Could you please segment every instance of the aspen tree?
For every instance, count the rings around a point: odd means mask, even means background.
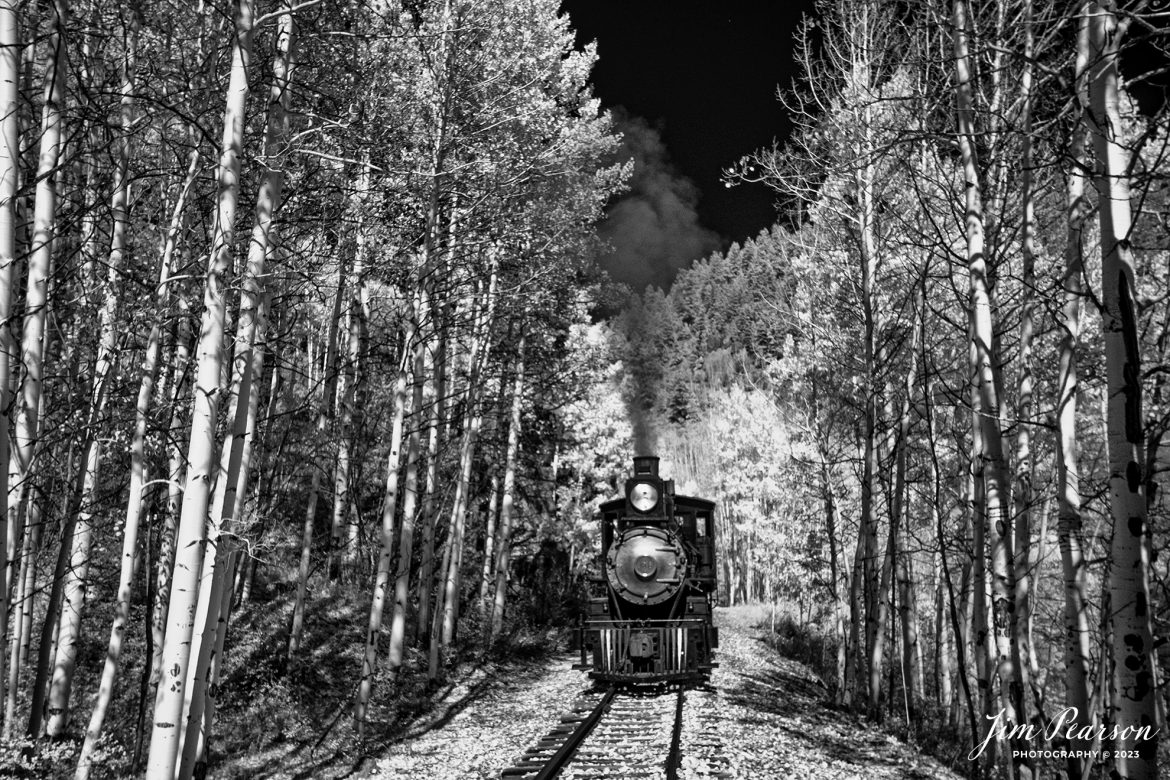
[[[1161,725],[1157,710],[1158,673],[1151,626],[1147,505],[1145,497],[1141,371],[1136,298],[1137,283],[1130,238],[1132,224],[1128,167],[1129,155],[1121,141],[1122,123],[1119,105],[1119,47],[1124,28],[1119,24],[1113,2],[1090,2],[1084,12],[1089,16],[1089,124],[1096,160],[1094,178],[1097,191],[1102,260],[1101,313],[1106,363],[1110,503],[1113,520],[1109,587],[1113,671],[1109,691],[1110,720],[1118,731],[1113,743],[1116,774],[1134,780],[1157,777],[1158,733]]]
[[[151,680],[156,685],[161,678],[163,649],[175,554],[175,545],[186,471],[183,448],[184,429],[180,406],[188,383],[192,330],[192,324],[186,295],[180,286],[176,294],[177,324],[171,357],[169,420],[166,426],[168,463],[167,468],[167,498],[162,527],[159,534],[158,551],[154,574],[155,582],[155,596],[151,614]],[[167,236],[164,240],[163,263],[165,269],[172,268],[174,253],[179,250],[185,268],[192,265],[186,249],[177,249],[179,234],[191,220],[186,206],[189,193],[197,177],[200,165],[199,150],[197,144],[190,153],[186,180],[176,202]],[[159,319],[164,310],[160,302]],[[162,349],[161,332],[158,349]],[[189,136],[194,131],[189,127]]]
[[[159,368],[162,339],[160,318],[167,301],[176,236],[199,157],[198,150],[192,152],[188,175],[177,197],[161,255],[159,283],[156,288],[156,309],[147,344],[135,409],[135,422],[130,445],[130,483],[123,529],[123,542],[115,613],[97,695],[84,738],[75,773],[75,780],[86,780],[91,773],[93,755],[104,728],[119,674],[124,635],[129,617],[132,586],[138,563],[138,539],[146,489],[146,447],[148,418],[151,400]]]
[[[403,320],[401,355],[393,390],[393,416],[391,426],[386,480],[381,512],[379,557],[377,566],[365,639],[365,649],[353,711],[355,728],[360,737],[364,733],[366,717],[372,690],[377,658],[377,645],[390,584],[390,574],[395,546],[394,530],[399,488],[399,471],[401,463],[401,448],[414,343],[417,335],[418,294],[410,314]]]
[[[1079,445],[1076,428],[1078,385],[1077,355],[1081,329],[1083,257],[1082,252],[1085,226],[1090,210],[1085,194],[1083,162],[1087,133],[1083,113],[1087,108],[1088,16],[1082,13],[1079,21],[1076,60],[1076,88],[1082,113],[1073,130],[1072,153],[1067,175],[1066,235],[1064,253],[1064,268],[1061,283],[1064,298],[1058,323],[1062,332],[1058,352],[1056,465],[1059,520],[1058,534],[1063,576],[1065,642],[1063,652],[1067,706],[1076,708],[1078,716],[1069,723],[1078,729],[1091,720],[1088,671],[1091,655],[1086,589],[1087,569],[1081,520]],[[1092,740],[1076,739],[1069,742],[1073,753],[1091,749]],[[1070,777],[1080,777],[1082,761],[1078,758],[1070,758],[1067,763]]]
[[[498,544],[495,553],[495,588],[490,620],[490,641],[495,641],[502,633],[506,602],[511,545],[512,519],[515,504],[516,476],[525,388],[525,358],[526,334],[522,329],[514,365],[514,382],[505,456],[505,464],[499,520]]]
[[[228,412],[232,425],[222,449],[208,533],[209,550],[203,560],[191,653],[197,662],[188,674],[184,707],[186,728],[180,739],[179,780],[188,780],[202,756],[206,738],[204,717],[212,653],[224,624],[219,613],[225,589],[231,591],[228,563],[234,552],[234,524],[247,489],[259,394],[252,389],[261,379],[267,319],[265,311],[267,264],[273,245],[273,218],[281,203],[284,175],[280,147],[289,100],[289,87],[293,66],[294,24],[287,2],[279,12],[263,146],[266,166],[256,198],[254,226],[248,248],[247,263],[241,282],[242,289]]]
[[[924,316],[924,284],[915,284],[914,309],[911,322],[911,342],[907,353],[909,364],[904,383],[902,404],[898,419],[895,462],[895,483],[891,505],[891,552],[893,573],[897,583],[897,594],[902,643],[902,680],[909,689],[908,697],[911,720],[915,717],[925,697],[921,650],[919,642],[918,610],[913,568],[913,551],[907,549],[903,538],[910,533],[909,522],[913,516],[910,505],[906,473],[911,430],[911,413],[913,409],[917,369],[918,343],[921,333],[920,323]],[[892,527],[900,524],[904,518],[908,526],[899,534]]]
[[[16,0],[0,0],[0,701],[5,699],[3,667],[7,652],[15,651],[8,645],[9,601],[11,591],[8,580],[9,562],[8,545],[16,530],[9,522],[9,487],[7,466],[10,452],[11,398],[11,382],[12,362],[18,358],[11,324],[13,289],[16,273],[16,209],[17,173],[20,156],[18,129],[18,114],[20,66],[20,11]]]
[[[298,654],[303,636],[317,507],[321,488],[321,479],[327,467],[322,456],[320,460],[313,462],[310,487],[303,522],[297,585],[286,657],[291,661]],[[331,315],[326,328],[325,373],[323,390],[316,415],[316,439],[323,444],[333,416],[336,392],[338,353],[338,328],[344,296],[348,261],[346,243],[343,235],[338,240],[336,286]],[[315,363],[310,357],[310,393],[315,384],[311,378]],[[310,337],[310,348],[314,340]]]
[[[405,647],[407,615],[409,609],[410,587],[409,578],[414,548],[414,535],[418,510],[419,465],[422,430],[426,416],[424,409],[425,370],[428,341],[423,332],[424,325],[433,327],[432,306],[431,301],[439,250],[436,245],[435,234],[438,224],[439,191],[437,175],[432,177],[431,197],[426,235],[424,239],[422,270],[417,285],[411,317],[416,318],[411,359],[410,385],[412,389],[411,412],[417,418],[408,438],[403,486],[403,510],[397,545],[397,565],[394,575],[394,593],[388,654],[388,666],[393,680],[402,664]],[[403,353],[403,370],[408,357]],[[398,398],[395,405],[397,423]]]
[[[436,526],[438,522],[438,513],[435,500],[438,455],[446,417],[446,345],[445,324],[448,319],[444,305],[433,312],[437,319],[435,330],[437,343],[434,349],[430,382],[433,397],[427,428],[426,468],[423,483],[423,495],[420,503],[423,535],[421,544],[418,589],[417,593],[418,607],[416,634],[423,642],[428,640],[432,616],[431,608],[434,585],[434,557]]]
[[[437,657],[438,646],[447,647],[454,641],[460,606],[461,572],[471,474],[483,414],[481,378],[490,348],[490,340],[493,327],[499,266],[498,250],[491,249],[489,277],[484,287],[477,317],[473,326],[471,343],[468,348],[469,373],[466,399],[469,418],[460,447],[459,468],[452,507],[448,545],[451,551],[451,558],[443,582],[441,635],[432,637],[431,657]]]
[[[417,512],[418,476],[424,400],[426,341],[418,337],[414,350],[411,380],[412,386],[412,412],[418,418],[408,437],[403,492],[403,509],[397,555],[398,563],[394,578],[394,596],[388,656],[388,662],[391,678],[395,678],[403,662],[407,616],[410,595],[409,578],[412,559],[414,534]],[[424,301],[419,308],[427,309],[427,305]]]
[[[9,526],[19,526],[24,503],[32,499],[28,494],[44,405],[42,388],[47,322],[50,306],[48,291],[56,233],[58,163],[62,153],[62,133],[64,98],[67,4],[66,0],[54,2],[54,15],[44,70],[45,84],[31,251],[29,263],[21,352],[25,370],[22,393],[13,435],[13,447],[9,463]],[[30,713],[29,732],[39,738],[44,697],[43,685],[35,685],[33,693],[33,705]],[[14,715],[18,676],[17,655],[11,656],[7,709]],[[26,553],[22,554],[22,580],[35,575],[31,544],[37,538],[26,532]],[[31,584],[21,597],[18,610],[24,607],[29,625],[23,637],[31,636],[31,605],[24,606],[32,593]],[[51,594],[45,623],[51,636],[53,612],[57,599]],[[5,732],[11,734],[14,717],[6,717]],[[49,660],[46,656],[38,666],[43,683],[44,669]]]
[[[84,480],[66,579],[57,640],[58,650],[55,660],[48,703],[49,719],[46,730],[49,737],[60,737],[65,733],[69,719],[69,704],[85,605],[94,534],[93,518],[104,448],[100,431],[108,398],[108,384],[116,368],[118,331],[118,296],[127,248],[128,214],[130,190],[129,172],[131,152],[130,135],[134,119],[133,104],[138,29],[136,11],[132,16],[126,38],[120,106],[120,130],[110,211],[113,222],[102,305],[99,316],[99,340],[92,370],[93,378],[82,455],[84,463]]]
[[[980,178],[975,151],[971,64],[968,48],[967,7],[963,0],[955,0],[952,9],[957,124],[965,188],[964,219],[970,293],[969,304],[971,326],[970,345],[973,396],[977,402],[974,413],[974,432],[980,441],[975,457],[981,477],[976,479],[977,511],[971,519],[974,524],[989,530],[993,627],[991,638],[1005,719],[1014,725],[1020,723],[1009,692],[1017,677],[1013,662],[1009,628],[1011,600],[1011,542],[1010,493],[999,421],[1000,405],[994,373],[996,361],[988,259],[985,252]],[[982,561],[982,551],[976,541],[976,558]],[[976,613],[982,611],[976,598]],[[981,586],[976,582],[976,596]]]
[[[354,257],[348,285],[348,299],[345,316],[345,330],[347,345],[347,358],[338,378],[338,403],[340,418],[333,490],[334,496],[330,536],[330,568],[340,573],[342,565],[353,569],[358,557],[359,531],[355,511],[351,511],[352,500],[350,496],[351,460],[355,454],[357,432],[355,425],[359,416],[356,408],[360,365],[364,358],[366,321],[368,311],[366,213],[370,184],[369,153],[365,152],[361,163],[357,189],[350,204],[356,218]],[[342,533],[348,530],[348,537]]]
[[[483,557],[475,604],[480,615],[485,616],[489,611],[487,607],[490,582],[493,578],[493,567],[495,560],[494,550],[496,544],[498,515],[497,511],[500,501],[500,474],[493,468],[489,481],[488,499],[485,514],[484,544]],[[497,406],[502,409],[506,389],[501,386],[499,397],[496,402]]]
[[[1020,309],[1017,392],[1017,419],[1014,506],[1014,608],[1010,614],[1013,662],[1019,674],[1013,690],[1013,704],[1022,721],[1028,721],[1025,689],[1034,678],[1031,633],[1031,535],[1034,463],[1032,453],[1031,428],[1034,423],[1033,347],[1036,313],[1036,296],[1035,251],[1036,233],[1033,179],[1033,130],[1032,121],[1034,38],[1031,0],[1023,0],[1024,62],[1020,89],[1021,175],[1020,193],[1021,227],[1022,289],[1023,300]]]
[[[212,476],[215,470],[215,429],[221,393],[223,333],[226,312],[225,287],[230,274],[244,128],[244,107],[248,90],[247,73],[250,60],[254,17],[254,0],[237,0],[232,49],[232,65],[227,89],[221,154],[218,169],[219,193],[205,288],[204,309],[199,337],[197,378],[192,408],[187,460],[188,468],[176,543],[176,554],[168,610],[168,624],[163,647],[163,677],[157,689],[147,771],[149,780],[172,780],[175,770],[198,593],[199,579],[206,542],[206,524]]]
[[[432,595],[435,585],[435,541],[440,509],[436,502],[439,448],[446,437],[448,400],[448,331],[451,318],[451,304],[448,300],[440,303],[437,290],[431,308],[435,344],[431,352],[432,368],[429,381],[432,388],[431,412],[427,422],[426,468],[420,505],[423,533],[420,554],[418,594],[418,610],[416,636],[420,642],[428,642],[432,618]],[[446,252],[439,256],[435,279],[447,277],[456,253],[459,202],[457,193],[452,197],[451,212],[447,226],[448,238]]]
[[[48,287],[55,234],[58,161],[61,154],[65,71],[67,0],[55,0],[51,34],[48,38],[49,55],[46,59],[44,71],[44,104],[42,112],[40,149],[38,158],[34,213],[22,334],[21,357],[25,370],[12,438],[12,449],[9,461],[8,503],[10,540],[17,536],[24,504],[27,500],[41,413],[45,328],[49,310]],[[29,559],[22,555],[22,569]],[[10,687],[8,694],[10,698],[14,695]],[[6,729],[10,727],[10,720],[6,720]]]

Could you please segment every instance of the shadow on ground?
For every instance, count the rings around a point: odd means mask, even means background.
[[[762,664],[736,669],[737,685],[722,692],[728,702],[757,714],[756,721],[765,724],[790,738],[797,745],[806,744],[809,750],[824,755],[826,759],[872,769],[878,766],[903,767],[903,761],[890,750],[892,738],[878,731],[860,717],[835,707],[823,683],[811,675],[802,664],[774,655],[775,649],[761,637],[750,639],[764,649],[759,655],[770,659]]]
[[[384,670],[385,647],[379,647],[379,666],[363,738],[355,734],[350,710],[360,671],[368,605],[351,603],[339,593],[319,593],[308,606],[305,639],[294,662],[285,661],[292,607],[284,600],[256,606],[237,616],[236,634],[253,640],[232,646],[221,683],[221,709],[213,744],[213,775],[228,780],[251,778],[258,780],[336,778],[357,776],[389,746],[411,740],[441,727],[499,685],[529,685],[544,673],[544,665],[533,662],[548,652],[520,652],[518,660],[468,655],[447,659],[448,680],[436,685],[425,680],[426,657],[419,650],[411,649],[398,681],[391,681]]]

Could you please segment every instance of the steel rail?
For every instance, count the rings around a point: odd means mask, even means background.
[[[557,750],[544,763],[534,775],[532,773],[535,767],[526,767],[514,766],[504,770],[500,778],[522,777],[534,780],[552,780],[569,763],[579,747],[590,734],[609,708],[618,691],[617,687],[610,687],[603,697],[585,718],[581,720]]]
[[[681,763],[681,735],[683,716],[684,690],[680,688],[677,693],[677,699],[674,723],[672,729],[671,742],[666,764],[666,780],[678,780],[678,774]]]

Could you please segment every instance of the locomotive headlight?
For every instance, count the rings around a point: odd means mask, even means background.
[[[637,511],[642,512],[647,512],[654,508],[657,504],[659,499],[659,494],[657,488],[653,485],[649,483],[639,482],[634,485],[630,492],[629,500]]]

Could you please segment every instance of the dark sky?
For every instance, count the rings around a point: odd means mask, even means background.
[[[721,181],[721,170],[785,133],[784,111],[776,99],[776,87],[788,85],[794,72],[791,51],[792,32],[812,1],[693,0],[563,0],[581,44],[596,40],[599,58],[591,79],[602,104],[631,119],[624,127],[644,170],[636,179],[633,196],[614,213],[608,238],[616,245],[640,244],[607,263],[615,277],[639,285],[647,281],[667,285],[677,268],[730,242],[752,236],[775,221],[772,193],[763,185],[741,185],[728,189]],[[687,225],[686,209],[697,215],[697,225]]]

